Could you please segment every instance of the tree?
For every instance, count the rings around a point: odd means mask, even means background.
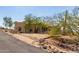
[[[7,16],[3,18],[4,22],[5,23],[3,23],[6,28],[10,29],[12,27],[13,23],[12,19],[10,18],[12,17],[7,17]]]
[[[25,19],[24,24],[25,22],[25,30],[26,32],[31,29],[32,29],[32,32],[43,32],[43,29],[44,31],[47,26],[46,22],[43,21],[42,17],[38,17],[34,16],[31,14],[27,15],[26,15],[24,19]]]
[[[75,7],[72,11],[74,16],[78,16],[79,14],[79,7]]]
[[[32,25],[31,25],[33,22],[33,18],[32,14],[27,14],[29,15],[26,15],[24,19],[25,21],[24,20],[25,26],[25,32],[31,32],[28,30],[30,30]]]
[[[79,15],[78,11],[79,13],[79,8],[75,8],[72,10],[75,10],[71,12],[73,13],[69,13],[67,9],[64,13],[61,13],[54,16],[54,20],[57,20],[55,24],[53,24],[53,27],[52,27],[50,32],[54,35],[55,34],[56,35],[60,34],[65,35],[78,35],[79,37]],[[52,21],[52,23],[53,23],[53,22]],[[52,30],[52,28],[53,28],[53,29]],[[53,30],[54,29],[56,30]]]

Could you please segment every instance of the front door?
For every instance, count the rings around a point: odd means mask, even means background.
[[[21,32],[21,27],[20,28],[19,26],[18,31]]]

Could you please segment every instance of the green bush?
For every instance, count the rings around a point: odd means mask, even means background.
[[[55,35],[59,35],[60,33],[60,28],[56,26],[54,26],[50,29],[49,33],[51,36]]]

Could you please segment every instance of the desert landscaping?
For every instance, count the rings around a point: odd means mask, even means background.
[[[73,42],[76,37],[70,37],[70,36],[59,36],[59,37],[54,37],[52,38],[52,37],[49,37],[49,35],[46,34],[25,34],[25,33],[20,33],[20,34],[12,34],[12,33],[6,33],[18,39],[17,39],[36,47],[38,47],[48,52],[54,52],[54,53],[66,53],[69,52],[70,53],[78,52],[79,51],[79,46],[75,44],[73,44],[74,42]],[[67,43],[66,40],[70,41],[71,44],[69,44],[69,42]],[[72,39],[73,39],[73,40]],[[72,41],[72,42],[71,41]],[[66,43],[65,42],[66,42]]]
[[[0,27],[0,52],[9,52],[7,53],[11,52],[16,53],[22,52],[20,53],[79,53],[79,12],[78,14],[79,10],[79,7],[73,7],[75,8],[71,9],[71,12],[67,9],[62,12],[56,14],[52,16],[42,16],[40,17],[32,15],[34,14],[29,14],[25,15],[24,19],[21,21],[17,21],[15,20],[14,22],[12,18],[7,16],[3,17],[3,27]]]

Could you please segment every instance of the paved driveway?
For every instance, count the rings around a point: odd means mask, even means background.
[[[11,36],[4,32],[0,32],[0,54],[1,52],[4,53],[2,52],[7,53],[45,53],[45,51],[41,50],[41,49],[30,45],[19,40]]]

